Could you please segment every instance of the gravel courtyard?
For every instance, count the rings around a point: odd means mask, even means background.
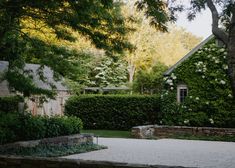
[[[182,166],[189,167],[212,168],[235,168],[235,142],[220,142],[204,141],[182,140],[170,139],[150,140],[132,139],[110,138],[99,138],[98,143],[102,145],[108,146],[108,149],[97,151],[82,154],[70,155],[63,158],[80,159],[86,160],[109,161],[144,164],[155,165]],[[97,139],[94,139],[95,144]]]

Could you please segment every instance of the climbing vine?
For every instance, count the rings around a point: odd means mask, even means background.
[[[162,94],[162,120],[163,124],[180,125],[205,126],[230,127],[235,127],[235,104],[233,101],[232,93],[228,76],[227,53],[225,49],[217,46],[214,39],[211,41],[178,66],[169,76],[164,79],[165,83],[165,90]],[[176,100],[177,88],[178,84],[186,84],[188,87],[188,95],[183,103],[179,104]]]

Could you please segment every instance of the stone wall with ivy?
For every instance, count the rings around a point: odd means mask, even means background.
[[[232,93],[228,76],[227,53],[224,48],[217,47],[215,40],[210,40],[206,45],[191,56],[177,67],[169,76],[164,79],[165,83],[165,91],[161,94],[162,106],[161,110],[162,114],[160,123],[164,124],[173,125],[207,126],[226,127],[235,127],[235,103],[233,100]],[[177,85],[185,83],[188,87],[188,95],[183,103],[178,103],[176,98],[177,92]]]

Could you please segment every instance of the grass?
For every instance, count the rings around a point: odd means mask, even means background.
[[[130,131],[124,131],[108,130],[82,130],[81,133],[92,133],[97,136],[101,137],[114,138],[132,138],[131,135]]]
[[[0,150],[0,155],[15,155],[24,156],[43,157],[56,157],[74,154],[83,153],[96,150],[104,149],[108,148],[107,147],[95,144],[81,144],[83,145],[64,146],[45,146],[29,147],[22,147],[16,148],[10,147],[12,148],[7,148],[1,147]]]
[[[235,142],[235,136],[198,136],[200,135],[195,136],[195,135],[184,134],[182,135],[177,134],[173,135],[169,135],[168,137],[165,138],[177,139],[194,140],[198,140],[215,141],[220,141],[231,142]],[[101,137],[116,138],[133,138],[131,135],[130,131],[125,131],[107,130],[83,130],[80,132],[85,133],[92,133],[97,136]],[[150,138],[147,139],[160,139],[162,138],[152,137]]]

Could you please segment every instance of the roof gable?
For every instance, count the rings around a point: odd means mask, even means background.
[[[211,35],[203,41],[194,48],[187,54],[182,58],[175,64],[168,69],[164,74],[164,76],[169,76],[172,72],[173,70],[177,68],[180,64],[190,57],[200,49],[207,43],[212,39],[214,38],[214,35]]]
[[[67,87],[63,85],[61,80],[59,81],[55,81],[55,79],[53,77],[53,70],[46,66],[43,69],[43,74],[47,82],[42,81],[37,73],[41,66],[38,64],[25,64],[24,70],[30,70],[32,72],[33,80],[36,86],[42,89],[44,89],[51,90],[52,88],[49,83],[50,83],[56,87],[56,90],[64,91],[69,89]],[[0,61],[0,72],[3,72],[7,70],[8,68],[9,63],[6,61]]]

